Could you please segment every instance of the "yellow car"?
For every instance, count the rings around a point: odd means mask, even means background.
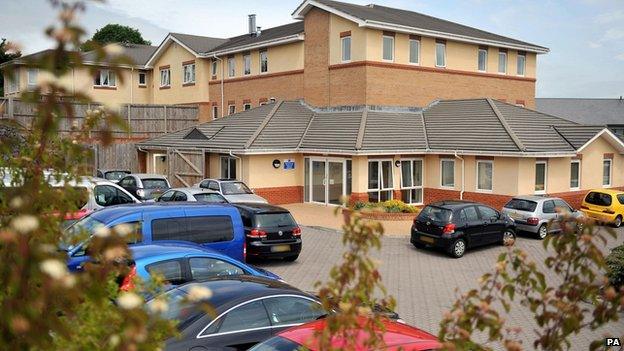
[[[624,192],[618,190],[606,189],[596,189],[590,191],[585,197],[582,203],[581,209],[588,217],[600,222],[609,223],[618,229],[622,224],[624,213]]]

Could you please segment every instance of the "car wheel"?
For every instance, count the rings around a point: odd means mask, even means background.
[[[464,239],[457,239],[449,248],[449,253],[452,257],[457,258],[459,258],[463,256],[466,250],[466,243]]]
[[[622,216],[620,215],[618,215],[615,219],[613,223],[613,225],[616,229],[617,228],[621,227],[622,223]]]
[[[516,238],[515,232],[514,231],[510,229],[506,229],[503,234],[503,238],[502,243],[504,246],[510,246],[514,245]]]
[[[284,261],[289,262],[293,262],[297,260],[299,256],[299,254],[291,256],[284,257]]]
[[[546,224],[542,224],[539,228],[537,233],[537,237],[540,241],[541,240],[545,239],[548,234],[548,229]]]

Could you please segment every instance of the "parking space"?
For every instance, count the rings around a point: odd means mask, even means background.
[[[409,242],[409,237],[384,237],[381,251],[376,256],[382,263],[381,270],[383,281],[389,292],[397,301],[397,313],[410,324],[433,333],[437,334],[443,313],[450,308],[460,291],[466,291],[477,286],[477,279],[483,274],[493,269],[498,255],[507,249],[501,246],[491,246],[469,251],[460,259],[451,259],[441,252],[415,249]],[[287,282],[304,290],[313,291],[315,281],[327,279],[331,267],[339,261],[343,250],[340,232],[330,229],[303,227],[303,249],[299,259],[295,263],[267,262],[259,265],[283,277]],[[532,314],[522,306],[515,304],[510,315],[506,316],[509,323],[524,328],[525,347],[532,349],[531,339],[533,327]],[[590,341],[601,336],[604,331],[619,335],[624,329],[624,321],[620,321],[599,332],[587,331],[573,338],[573,350],[587,349]],[[542,246],[542,242],[527,236],[520,236],[515,244],[524,250],[534,259],[540,263],[547,255]],[[611,248],[623,243],[624,229],[619,229],[617,240],[610,240],[606,248]],[[553,276],[546,278],[553,280]]]

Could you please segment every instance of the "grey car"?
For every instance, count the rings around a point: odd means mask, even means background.
[[[179,201],[190,202],[225,203],[229,202],[218,192],[206,189],[190,187],[184,188],[173,188],[168,190],[155,200],[157,202],[177,202]]]
[[[195,187],[217,191],[231,203],[268,203],[267,200],[253,193],[253,192],[244,182],[230,179],[205,179],[194,185]]]
[[[574,218],[581,218],[585,215],[580,211],[573,209],[567,202],[562,199],[554,197],[538,196],[520,196],[512,198],[503,208],[502,212],[506,214],[514,220],[518,230],[532,233],[540,240],[545,238],[547,234],[562,231],[558,220],[561,216],[568,215]]]
[[[150,174],[137,173],[128,175],[120,180],[118,184],[137,198],[142,201],[145,201],[153,199],[159,196],[171,187],[166,177],[158,174]]]

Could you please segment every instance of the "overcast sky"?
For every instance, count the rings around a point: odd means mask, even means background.
[[[373,3],[416,11],[551,48],[551,53],[538,56],[537,97],[618,97],[624,94],[624,0],[532,0],[526,1],[496,0],[343,0],[361,4]],[[175,32],[220,37],[242,34],[247,31],[247,13],[257,13],[259,25],[265,28],[292,22],[291,13],[300,4],[298,0],[109,0],[103,4],[88,3],[87,12],[82,15],[82,23],[91,35],[97,29],[109,23],[117,23],[131,26],[140,30],[145,38],[157,45],[163,40],[167,32]],[[45,38],[43,32],[46,26],[54,21],[54,14],[46,0],[1,0],[0,25],[0,36],[19,44],[25,54],[48,48],[51,44]]]

